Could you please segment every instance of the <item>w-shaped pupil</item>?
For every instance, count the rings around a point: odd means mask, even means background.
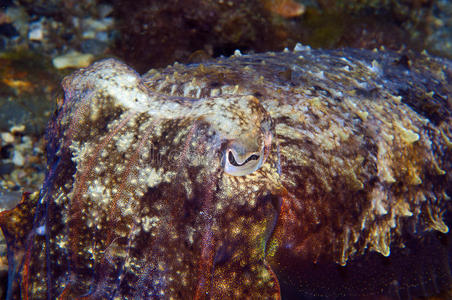
[[[242,164],[238,164],[236,161],[234,156],[230,150],[228,153],[228,159],[231,165],[238,167],[245,165],[247,163],[252,160],[257,160],[259,159],[259,155],[253,154],[246,159]]]

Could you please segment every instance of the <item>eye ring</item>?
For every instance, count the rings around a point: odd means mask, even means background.
[[[228,152],[228,160],[230,164],[236,167],[241,167],[248,163],[249,161],[254,160],[258,160],[260,156],[260,155],[255,154],[251,154],[243,163],[239,164],[236,160],[234,156],[234,155],[231,150],[230,150],[226,152]]]
[[[236,176],[244,176],[249,174],[255,171],[260,168],[263,163],[264,159],[263,150],[264,152],[264,147],[262,147],[261,151],[256,153],[250,153],[244,160],[240,160],[238,155],[236,151],[232,148],[226,149],[223,160],[224,162],[224,168],[225,172],[231,175]]]

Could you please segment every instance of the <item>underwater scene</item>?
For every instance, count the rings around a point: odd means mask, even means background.
[[[116,0],[0,0],[0,299],[254,299],[347,300],[452,299],[452,7],[450,0]]]

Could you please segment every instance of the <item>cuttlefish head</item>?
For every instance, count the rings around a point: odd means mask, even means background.
[[[260,168],[265,162],[270,153],[272,140],[272,121],[269,115],[254,96],[233,96],[224,98],[212,99],[208,99],[215,102],[214,110],[216,111],[211,114],[207,114],[204,118],[216,132],[218,140],[221,141],[221,165],[225,173],[234,176],[245,176],[254,172]]]
[[[42,286],[42,298],[63,295],[70,297],[89,295],[95,298],[129,297],[134,298],[222,298],[273,297],[279,294],[278,282],[264,259],[268,249],[267,243],[275,226],[279,210],[277,154],[272,141],[273,124],[269,115],[256,97],[249,95],[230,95],[215,97],[185,98],[156,92],[134,71],[122,63],[112,59],[99,62],[68,77],[63,82],[65,95],[49,128],[49,170],[42,192],[40,216],[34,217],[36,227],[45,228],[47,252],[43,253],[41,245],[34,246],[26,267],[37,275],[29,278],[26,286]],[[56,263],[47,267],[48,260]],[[35,243],[42,243],[37,237]]]

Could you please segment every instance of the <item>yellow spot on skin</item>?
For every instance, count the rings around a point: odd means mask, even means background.
[[[417,185],[422,184],[422,180],[419,176],[415,169],[413,168],[411,168],[409,174],[410,172],[410,184],[415,185]]]
[[[399,133],[402,140],[408,144],[414,143],[415,142],[419,140],[419,135],[415,132],[412,130],[405,128],[400,122],[396,121],[394,123],[396,129]]]
[[[396,104],[400,104],[402,101],[402,96],[393,96],[392,98]]]
[[[387,229],[378,227],[378,228],[374,230],[373,235],[374,233],[374,237],[372,249],[377,252],[378,252],[387,258],[390,254],[390,249],[389,245],[390,241],[390,233],[389,233],[385,231]]]
[[[359,117],[364,121],[366,121],[368,116],[368,112],[359,110],[356,110],[355,112],[358,116]]]
[[[393,209],[397,214],[406,217],[410,217],[414,214],[410,211],[410,207],[408,203],[404,201],[403,197],[402,199],[401,199],[395,203],[395,205]]]
[[[164,271],[165,269],[163,265],[163,263],[159,263],[158,268],[160,271]]]

